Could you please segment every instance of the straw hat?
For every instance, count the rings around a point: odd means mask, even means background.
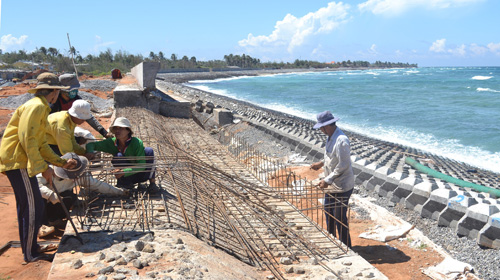
[[[127,118],[123,117],[118,117],[120,118],[116,118],[114,122],[110,128],[110,130],[113,134],[114,132],[114,128],[117,127],[122,127],[129,128],[132,133],[133,133],[131,128],[131,124],[129,120]]]
[[[35,93],[40,89],[62,89],[66,90],[70,88],[67,86],[61,86],[59,79],[55,74],[48,72],[47,72],[40,74],[37,78],[38,82],[36,87],[28,90],[29,93]]]
[[[61,158],[66,159],[75,159],[77,163],[76,167],[72,169],[65,169],[61,167],[54,167],[54,172],[58,177],[66,179],[75,179],[79,177],[85,170],[88,164],[88,159],[82,156],[79,156],[75,153],[66,153],[66,154],[61,157]]]

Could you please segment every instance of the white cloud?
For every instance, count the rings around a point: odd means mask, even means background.
[[[459,56],[465,56],[466,54],[466,48],[465,44],[463,44],[458,47],[453,49],[449,49],[448,52],[454,55]]]
[[[434,52],[441,53],[446,51],[446,39],[438,39],[440,40],[436,40],[429,49],[430,51]]]
[[[94,53],[97,54],[102,50],[113,44],[115,44],[115,42],[103,42],[102,37],[101,37],[97,35],[95,37],[95,43],[93,49]]]
[[[493,53],[497,55],[500,55],[500,43],[489,43],[487,46],[489,50]]]
[[[487,47],[477,45],[476,43],[472,43],[469,48],[473,54],[478,55],[482,55],[486,54],[489,50]]]
[[[0,42],[0,49],[5,52],[15,50],[22,49],[24,45],[27,41],[28,36],[27,35],[23,35],[18,38],[12,36],[12,34],[8,34],[1,37]]]
[[[309,13],[302,17],[298,18],[288,13],[281,21],[276,22],[274,31],[269,36],[261,35],[255,36],[250,33],[247,38],[239,41],[238,44],[250,52],[253,50],[261,52],[287,52],[291,54],[298,48],[310,43],[315,38],[323,34],[328,34],[339,26],[347,21],[348,9],[351,7],[347,4],[331,2],[327,7],[320,8],[318,11]]]
[[[439,9],[444,9],[478,3],[486,0],[369,0],[358,5],[358,9],[361,11],[368,11],[374,14],[393,16],[400,15],[412,9],[419,8],[423,8],[432,10]]]

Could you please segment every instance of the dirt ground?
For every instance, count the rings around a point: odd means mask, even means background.
[[[410,247],[407,240],[400,241],[396,240],[385,243],[366,239],[358,238],[360,234],[377,225],[370,221],[358,219],[355,212],[351,210],[351,217],[350,226],[353,250],[364,258],[378,269],[390,279],[397,280],[423,280],[429,278],[422,273],[420,269],[440,263],[443,258],[434,251],[424,248],[419,249]],[[7,279],[46,279],[52,263],[42,261],[22,265],[23,260],[20,248],[10,248],[0,256],[0,280]],[[14,195],[6,175],[0,174],[0,222],[2,229],[0,233],[0,246],[12,240],[19,240],[16,213],[16,205]],[[28,88],[35,85],[26,83],[0,90],[0,96],[17,95],[26,93]],[[0,131],[4,129],[10,119],[11,113],[15,110],[8,110],[0,107]],[[295,171],[304,177],[312,179],[317,177],[318,173],[309,169],[309,167],[300,167]],[[88,91],[102,98],[111,98],[110,94],[96,91]],[[59,240],[63,233],[57,232],[44,240]],[[109,127],[110,118],[98,118],[104,127]],[[96,132],[85,123],[83,127],[97,136]],[[124,80],[123,83],[129,83],[134,81]]]

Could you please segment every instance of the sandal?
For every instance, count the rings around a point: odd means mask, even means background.
[[[42,225],[39,230],[38,235],[38,237],[44,237],[54,232],[55,230],[56,229],[52,226]]]
[[[42,253],[54,251],[58,249],[58,244],[49,244],[45,245],[39,246],[38,251],[40,253]]]

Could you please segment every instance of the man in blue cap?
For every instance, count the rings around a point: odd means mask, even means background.
[[[325,111],[317,115],[317,124],[314,125],[313,129],[319,129],[328,136],[324,156],[324,160],[311,165],[311,169],[318,170],[324,166],[324,178],[319,182],[318,186],[325,190],[325,199],[324,204],[328,232],[337,237],[351,249],[351,241],[349,232],[347,214],[349,199],[353,191],[354,185],[354,178],[350,156],[350,145],[348,137],[335,125],[339,118],[334,117],[330,111]],[[337,229],[338,235],[336,233]]]

